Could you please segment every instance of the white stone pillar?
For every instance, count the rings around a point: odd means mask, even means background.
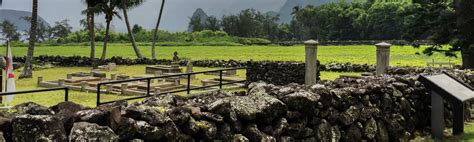
[[[374,45],[376,46],[376,75],[379,75],[387,73],[387,70],[389,66],[390,54],[390,48],[392,45],[388,43],[384,42]]]
[[[309,85],[308,86],[316,84],[317,80],[317,47],[319,43],[319,42],[314,40],[311,40],[304,42],[305,46],[306,57],[305,58],[305,85]]]

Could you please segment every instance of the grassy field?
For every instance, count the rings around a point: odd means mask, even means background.
[[[167,59],[171,59],[173,51],[178,51],[181,58],[187,58],[195,60],[207,59],[220,60],[228,60],[230,59],[248,61],[246,60],[263,60],[286,61],[304,61],[304,46],[292,46],[288,47],[280,46],[230,46],[226,47],[218,46],[165,46],[157,48],[157,54],[158,58]],[[318,58],[323,63],[336,62],[343,63],[348,62],[362,64],[375,64],[376,57],[375,50],[375,46],[371,45],[357,45],[353,46],[320,46],[318,50]],[[395,46],[391,48],[391,66],[425,66],[427,62],[434,60],[437,61],[450,61],[460,65],[461,61],[460,58],[448,58],[441,54],[436,54],[432,56],[416,55],[417,52],[421,53],[423,49],[417,49],[410,46]],[[35,49],[35,55],[55,55],[70,56],[74,55],[85,56],[89,56],[89,46],[40,46]],[[114,43],[109,46],[107,55],[108,57],[117,56],[135,58],[135,54],[129,44],[118,44]],[[15,47],[12,49],[14,56],[25,56],[27,47]],[[147,46],[141,46],[140,49],[145,57],[151,57],[151,47]],[[96,51],[98,57],[100,57],[102,47],[98,44]],[[0,53],[4,53],[6,47],[0,47]]]
[[[42,75],[45,81],[52,80],[62,79],[66,78],[66,74],[74,72],[86,72],[90,71],[90,68],[84,67],[69,67],[67,68],[56,68],[40,70],[34,72],[34,77],[31,79],[16,80],[17,91],[21,90],[25,90],[38,89],[37,84],[37,77]],[[64,96],[62,91],[56,91],[54,92],[40,93],[21,95],[15,96],[14,100],[13,105],[25,102],[32,101],[43,105],[48,106],[54,105],[64,100]],[[88,106],[95,106],[96,98],[96,94],[92,93],[81,92],[75,91],[70,91],[70,101],[76,102]],[[117,71],[108,72],[108,77],[112,73],[118,74],[129,75],[143,75],[145,67],[144,65],[136,65],[132,66],[119,66]],[[352,75],[356,75],[361,73],[346,73],[326,72],[322,72],[321,75],[322,79],[331,80],[335,79],[341,74]],[[110,101],[112,100],[130,97],[131,96],[110,95],[104,94],[101,98],[102,101]],[[196,80],[191,81],[191,84],[199,85],[201,83],[200,80],[209,78],[213,78],[214,76],[199,74]],[[237,78],[245,78],[245,71],[237,71]],[[214,69],[216,68],[203,68],[195,67],[193,71],[201,71]],[[15,71],[16,75],[20,74],[20,71]]]
[[[56,68],[40,70],[34,72],[34,76],[32,79],[28,79],[16,80],[17,91],[23,90],[27,90],[38,89],[37,82],[37,77],[42,75],[45,81],[61,79],[66,78],[66,74],[74,72],[89,72],[91,68],[83,67],[69,67],[67,68]],[[48,106],[54,105],[64,100],[64,95],[63,91],[53,91],[55,92],[36,93],[28,95],[29,94],[15,96],[14,100],[12,105],[30,101],[43,105]],[[95,106],[96,98],[96,94],[94,93],[81,92],[75,91],[71,91],[69,96],[69,100],[83,105],[92,107]],[[110,77],[110,74],[114,73],[120,75],[128,75],[132,76],[137,75],[145,75],[145,65],[136,65],[134,66],[118,66],[118,69],[116,71],[108,72],[106,76]],[[101,101],[109,101],[126,98],[132,97],[134,96],[111,95],[105,94],[101,96]],[[215,78],[215,76],[200,74],[196,75],[196,80],[191,81],[191,84],[199,85],[201,84],[200,80],[210,78]],[[245,71],[238,71],[236,78],[245,78]],[[200,71],[211,70],[211,68],[204,68],[194,67],[194,71]],[[21,72],[16,71],[17,76]],[[183,79],[182,84],[186,83]]]

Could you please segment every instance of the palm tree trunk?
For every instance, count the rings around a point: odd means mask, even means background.
[[[165,2],[165,0],[162,0],[162,3],[158,19],[156,25],[153,35],[152,50],[152,59],[156,59],[156,53],[155,48],[157,39],[157,35],[159,27],[161,20],[163,10]]]
[[[111,20],[106,20],[106,31],[105,35],[103,48],[102,53],[101,60],[105,60],[106,58],[107,45],[109,38],[110,34],[109,36],[109,32],[110,28]]]
[[[90,47],[91,45],[90,54],[91,62],[93,69],[96,69],[98,67],[96,63],[95,56],[95,24],[95,18],[93,13],[91,12],[89,12],[88,15],[88,21],[90,40]]]
[[[123,8],[123,13],[126,24],[126,25],[128,32],[129,39],[132,43],[132,46],[136,54],[137,58],[142,58],[142,57],[141,53],[136,44],[135,39],[132,33],[132,31],[130,27],[130,23],[128,18],[127,9],[125,8]]]
[[[36,40],[37,26],[38,5],[38,0],[33,0],[32,15],[31,20],[30,35],[29,40],[29,44],[27,54],[24,68],[22,72],[19,77],[19,79],[28,78],[32,78],[33,59],[34,53],[35,44]]]

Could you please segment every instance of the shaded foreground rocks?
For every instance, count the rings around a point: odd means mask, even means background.
[[[32,103],[21,104],[15,107],[16,111],[7,112],[0,116],[0,129],[6,141],[30,141],[34,140],[55,141],[202,141],[216,140],[241,142],[252,141],[282,142],[301,141],[405,141],[429,132],[430,100],[429,91],[418,82],[415,76],[387,76],[383,77],[351,78],[341,78],[334,81],[324,81],[312,86],[306,86],[295,84],[289,84],[285,86],[277,86],[261,82],[255,82],[250,84],[247,92],[218,92],[189,97],[183,97],[171,95],[156,96],[147,98],[143,101],[130,104],[126,102],[121,102],[100,106],[96,108],[88,108],[69,102],[64,102],[49,108]],[[469,75],[455,74],[465,81],[472,82]],[[452,114],[448,111],[446,118],[448,126]],[[447,110],[451,107],[448,103]]]
[[[79,123],[74,123],[74,125],[72,128],[71,133],[69,136],[69,140],[72,141],[98,141],[96,142],[105,141],[118,141],[118,137],[109,127],[105,126],[100,126],[96,124],[85,122],[77,122]]]

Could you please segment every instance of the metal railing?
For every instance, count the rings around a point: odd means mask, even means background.
[[[0,96],[18,95],[23,94],[29,94],[33,93],[46,92],[55,91],[64,90],[64,96],[65,94],[64,101],[66,101],[66,103],[69,99],[69,88],[67,87],[56,87],[54,88],[39,89],[33,90],[18,91],[12,92],[4,92],[0,93]]]
[[[222,89],[223,85],[233,84],[238,83],[243,83],[246,81],[245,79],[237,81],[228,81],[224,83],[223,80],[223,72],[225,71],[238,70],[247,69],[244,67],[240,67],[242,68],[234,68],[222,69],[205,71],[189,73],[185,73],[169,75],[160,76],[152,77],[147,77],[131,79],[123,80],[112,81],[106,82],[102,82],[97,84],[97,98],[96,105],[99,106],[99,105],[111,103],[119,101],[126,101],[140,99],[149,97],[153,96],[150,93],[151,80],[156,79],[163,79],[173,77],[179,77],[186,76],[187,81],[185,89],[163,92],[152,94],[155,95],[160,95],[172,93],[186,92],[188,95],[193,90],[205,89],[207,88],[219,86],[219,89]],[[146,80],[147,87],[145,96],[141,96],[123,99],[111,101],[103,102],[100,101],[101,97],[101,86],[103,86],[109,84],[127,83],[130,82],[142,81]],[[210,73],[215,73],[218,72],[219,74],[219,83],[217,84],[191,88],[191,83],[190,85],[192,75]]]

